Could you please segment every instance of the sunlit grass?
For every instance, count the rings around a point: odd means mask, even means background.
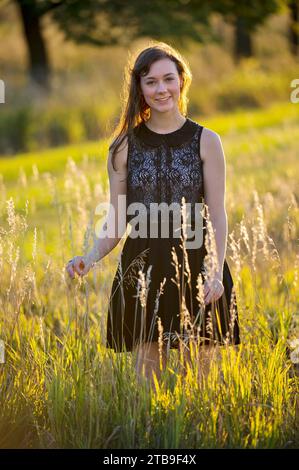
[[[37,152],[29,152],[18,155],[14,157],[9,157],[1,156],[0,161],[0,172],[3,176],[6,182],[14,182],[19,176],[22,169],[28,178],[32,174],[34,175],[33,167],[36,166],[39,172],[50,172],[54,174],[62,172],[69,157],[70,157],[76,162],[82,161],[84,159],[84,155],[88,155],[90,159],[98,159],[99,155],[102,153],[105,146],[102,141],[97,142],[92,142],[81,144],[65,146],[52,149],[41,150]]]
[[[87,277],[70,282],[64,275],[64,265],[71,256],[83,253],[91,242],[94,210],[99,201],[107,200],[106,143],[87,144],[81,147],[65,148],[0,160],[0,171],[3,175],[2,192],[0,248],[1,287],[0,296],[0,337],[5,343],[5,363],[0,365],[0,447],[206,448],[227,447],[257,448],[299,447],[298,409],[298,379],[296,365],[290,358],[289,340],[299,337],[298,268],[298,199],[296,149],[299,124],[294,105],[279,105],[271,109],[233,114],[199,122],[219,132],[224,144],[227,160],[227,203],[229,222],[228,258],[237,291],[242,343],[239,348],[222,348],[219,359],[213,362],[208,376],[199,384],[195,362],[184,378],[180,372],[179,356],[173,351],[156,393],[144,382],[136,382],[133,354],[116,354],[105,348],[107,303],[121,245],[99,263]],[[26,176],[18,173],[21,165]],[[39,171],[31,171],[34,164]]]

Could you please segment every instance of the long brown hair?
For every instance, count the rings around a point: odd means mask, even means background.
[[[163,42],[158,42],[138,53],[137,57],[129,60],[125,68],[125,77],[123,87],[123,105],[120,119],[111,137],[113,141],[108,149],[113,152],[111,157],[113,169],[116,171],[114,164],[115,153],[123,141],[133,130],[140,122],[148,120],[150,116],[150,108],[144,99],[141,89],[140,82],[140,78],[148,73],[152,64],[156,61],[161,59],[168,58],[174,62],[182,82],[180,97],[178,103],[180,113],[185,116],[187,115],[187,108],[188,100],[187,93],[192,81],[192,74],[187,62],[176,49]]]

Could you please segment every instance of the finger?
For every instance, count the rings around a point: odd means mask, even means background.
[[[69,275],[73,280],[75,276],[74,277],[74,272],[71,265],[68,265],[66,269]]]
[[[214,300],[216,301],[220,299],[222,295],[224,290],[222,289],[217,289],[217,290],[214,296]]]
[[[219,300],[218,299],[220,295],[220,291],[216,289],[211,289],[210,293],[206,296],[205,301],[205,303],[209,304],[210,303],[213,301]]]
[[[209,302],[209,303],[213,300],[217,300],[222,294],[224,290],[218,283],[212,283],[206,282],[204,285],[204,299],[205,303]]]
[[[206,305],[212,304],[211,303],[216,301],[217,300],[213,297],[211,298],[209,298],[206,302],[205,301]]]
[[[204,299],[206,304],[209,304],[210,303],[212,298],[213,292],[210,290],[208,294],[206,295]]]
[[[70,274],[71,279],[74,279],[75,278],[75,274],[73,269],[71,268],[69,272]]]
[[[205,292],[204,293],[204,298],[206,298],[210,295],[211,291],[209,290]]]
[[[205,284],[204,287],[204,295],[207,295],[210,291],[211,288],[210,287],[208,284]]]
[[[206,298],[209,294],[213,293],[212,292],[212,288],[209,286],[208,285],[204,291],[204,294]]]
[[[74,271],[79,277],[81,274],[81,273],[78,267],[76,266],[74,266]]]
[[[210,298],[212,294],[211,290],[207,291],[209,292],[206,292],[204,296],[205,300],[209,299]]]
[[[80,276],[84,275],[85,265],[82,259],[79,263],[74,263],[73,265],[73,269],[76,274]]]
[[[218,299],[221,298],[224,293],[224,289],[222,289],[219,294]]]
[[[221,285],[218,289],[217,294],[219,299],[223,294],[224,292],[224,287],[222,286]]]
[[[70,274],[73,280],[75,278],[76,268],[74,262],[73,262],[68,265]]]

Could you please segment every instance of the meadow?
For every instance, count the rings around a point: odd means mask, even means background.
[[[0,124],[0,404],[0,448],[175,448],[299,448],[299,276],[298,228],[299,216],[298,162],[299,104],[290,103],[291,81],[298,76],[298,60],[291,56],[288,45],[288,20],[285,10],[271,17],[253,34],[254,56],[237,64],[233,60],[233,26],[218,17],[213,20],[215,31],[220,33],[220,42],[190,43],[180,49],[188,58],[193,77],[189,95],[189,117],[220,134],[226,155],[226,206],[228,217],[227,259],[235,284],[240,324],[241,344],[239,348],[223,347],[205,379],[199,383],[195,363],[182,375],[182,358],[173,350],[167,367],[154,391],[146,380],[137,382],[134,353],[117,354],[105,347],[108,298],[124,240],[82,279],[69,280],[64,267],[71,257],[86,253],[92,246],[97,215],[95,209],[99,202],[110,200],[106,167],[110,133],[123,103],[120,91],[129,51],[123,46],[99,48],[77,45],[66,39],[49,18],[44,18],[43,27],[53,73],[51,95],[45,99],[27,80],[26,50],[21,26],[12,3],[7,1],[0,18],[0,51],[1,77],[7,85],[5,105],[1,105]],[[133,43],[130,52],[148,44],[146,39]]]
[[[286,101],[257,109],[241,109],[205,117],[193,114],[189,117],[221,134],[226,157],[227,207],[229,230],[227,257],[236,287],[242,343],[238,350],[223,347],[219,360],[213,362],[209,376],[199,385],[195,368],[189,369],[185,378],[180,373],[180,357],[172,350],[169,365],[155,393],[145,381],[137,385],[134,367],[134,353],[117,354],[105,348],[106,314],[111,285],[123,241],[84,278],[70,282],[64,271],[66,262],[74,255],[84,254],[92,245],[97,204],[109,198],[106,164],[108,141],[90,142],[0,158],[1,199],[0,266],[1,270],[0,313],[0,337],[5,347],[5,362],[0,364],[0,447],[95,448],[299,448],[298,365],[299,361],[298,236],[298,170],[299,106]]]

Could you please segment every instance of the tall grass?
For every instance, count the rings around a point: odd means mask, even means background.
[[[61,165],[62,173],[27,175],[16,207],[14,195],[20,192],[20,186],[2,184],[7,199],[3,205],[0,244],[1,289],[0,294],[0,337],[5,343],[5,363],[0,364],[0,447],[153,448],[201,448],[227,447],[254,448],[299,447],[298,409],[297,338],[299,337],[298,302],[298,195],[294,180],[295,163],[294,158],[295,147],[291,140],[283,147],[275,133],[269,138],[272,117],[268,116],[270,124],[261,129],[257,141],[242,149],[242,162],[239,150],[245,136],[234,132],[227,134],[228,191],[227,202],[230,225],[227,256],[232,270],[238,302],[242,344],[238,348],[222,347],[211,365],[209,374],[200,381],[195,361],[182,373],[181,356],[175,351],[171,351],[169,362],[154,390],[146,380],[139,381],[135,372],[136,354],[132,353],[116,353],[104,347],[105,341],[107,303],[120,247],[99,263],[87,277],[72,282],[65,277],[64,266],[70,256],[88,251],[94,225],[94,201],[107,200],[108,194],[95,172],[95,162],[86,160],[81,163],[71,160]],[[261,166],[270,158],[274,159],[273,177],[277,180],[267,183],[270,173]],[[257,188],[249,182],[259,166],[263,184]],[[50,201],[36,213],[33,208],[41,196]],[[288,183],[280,171],[282,158],[285,167],[291,169]],[[297,128],[295,122],[285,124],[284,133]],[[270,141],[266,147],[259,145],[266,137]],[[244,184],[243,167],[249,184]],[[247,132],[257,136],[253,128]],[[39,189],[32,192],[35,183]],[[231,179],[235,186],[233,193]]]

